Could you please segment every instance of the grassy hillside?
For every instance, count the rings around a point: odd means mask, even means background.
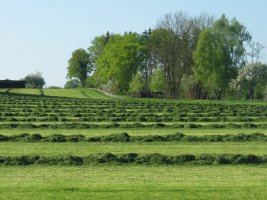
[[[24,89],[10,89],[8,92],[8,93],[13,94],[19,94],[34,95],[40,95],[42,94],[42,90],[40,89],[32,89],[24,88],[26,89],[22,88]]]
[[[12,94],[20,94],[31,95],[48,96],[63,97],[80,98],[99,99],[107,99],[112,98],[95,89],[88,88],[80,89],[32,89],[24,88],[22,89],[11,89],[9,90],[5,89],[1,89],[0,92]]]

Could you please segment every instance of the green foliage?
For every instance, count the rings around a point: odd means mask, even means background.
[[[137,72],[133,77],[132,80],[129,85],[129,93],[133,96],[140,97],[140,93],[142,90],[144,86],[143,81],[143,79],[141,73]]]
[[[119,35],[114,35],[110,39],[108,43],[105,47],[103,53],[98,57],[96,61],[97,67],[96,72],[96,76],[101,77],[100,79],[104,80],[105,82],[112,81],[112,83],[116,82],[116,86],[118,91],[128,91],[129,83],[132,78],[132,75],[135,74],[138,68],[143,61],[143,54],[140,52],[144,51],[144,48],[140,41],[138,34],[134,33],[130,33],[123,36]]]
[[[242,91],[247,93],[247,95],[250,99],[254,99],[256,97],[262,99],[264,95],[264,88],[266,87],[267,83],[267,65],[265,65],[261,63],[254,63],[256,64],[251,63],[239,69],[237,78],[238,86],[237,90],[242,92]]]
[[[155,93],[159,93],[164,92],[165,84],[165,78],[164,74],[161,69],[156,69],[153,73],[151,77],[150,88],[151,92]]]
[[[90,58],[90,54],[85,51],[87,50],[81,49],[77,49],[72,53],[72,57],[69,59],[68,66],[67,70],[68,68],[67,78],[78,78],[84,88],[85,84],[86,79],[91,72],[92,70],[92,66]]]
[[[249,33],[246,31],[245,27],[236,20],[235,19],[229,22],[227,18],[223,15],[219,20],[217,20],[211,28],[208,28],[201,33],[198,41],[196,50],[194,54],[194,58],[195,64],[194,72],[196,79],[202,83],[207,90],[211,93],[215,92],[217,98],[220,99],[222,92],[226,90],[231,79],[235,77],[237,73],[237,68],[243,65],[243,62],[245,54],[244,42],[251,40]]]
[[[196,91],[196,84],[197,86],[196,80],[193,74],[189,75],[184,74],[181,80],[181,87],[184,99],[185,98],[195,98],[196,93],[195,89]]]
[[[64,88],[67,89],[79,88],[82,87],[81,83],[79,79],[72,79],[70,80],[69,80],[65,83]]]

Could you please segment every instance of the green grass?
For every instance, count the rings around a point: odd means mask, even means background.
[[[30,89],[26,88],[28,89],[13,89],[9,90],[9,93],[12,94],[12,93],[16,94],[20,94],[33,95],[41,95],[41,90],[39,89]]]
[[[169,155],[190,154],[198,155],[203,153],[214,154],[222,154],[226,153],[233,154],[244,154],[267,155],[267,147],[266,143],[256,142],[236,143],[238,142],[212,143],[167,143],[169,142],[161,143],[86,143],[88,142],[72,143],[67,142],[65,143],[47,143],[43,142],[37,143],[11,142],[1,142],[0,149],[1,155],[9,156],[28,155],[40,155],[47,156],[66,155],[68,154],[80,156],[86,156],[90,154],[105,153],[109,152],[114,154],[135,153],[142,154],[157,153]]]
[[[5,166],[3,163],[0,167],[0,199],[113,199],[221,199],[267,199],[267,164],[255,165],[178,165],[167,166],[157,165],[152,166],[129,164],[121,165],[117,164],[85,165],[81,167],[37,165],[20,167],[16,166]],[[228,114],[227,118],[233,116],[233,110],[237,110],[236,116],[245,117],[256,117],[258,112],[265,117],[267,102],[259,101],[211,101],[144,99],[139,100],[127,99],[129,101],[115,100],[93,89],[44,89],[44,95],[49,96],[72,97],[76,98],[49,98],[24,96],[20,95],[1,96],[2,121],[0,123],[13,123],[8,121],[13,119],[14,123],[53,124],[66,123],[59,121],[40,121],[42,116],[47,117],[53,116],[73,119],[74,123],[111,124],[112,119],[107,118],[107,122],[93,122],[89,120],[96,112],[101,119],[103,113],[116,113],[129,114],[132,110],[135,115],[132,122],[119,121],[115,123],[129,124],[137,122],[136,115],[159,113],[157,114],[167,113],[173,110],[177,115],[185,113],[193,116],[197,113],[205,113],[209,117],[218,117],[211,114],[217,113]],[[197,155],[205,153],[210,154],[242,154],[267,155],[267,147],[266,142],[215,142],[197,143],[192,142],[132,143],[95,143],[81,142],[77,143],[13,142],[0,142],[0,156],[40,155],[48,157],[67,154],[82,156],[109,152],[114,154],[135,153],[141,154],[158,153],[166,155],[192,154]],[[21,129],[17,128],[11,129],[0,129],[0,134],[9,135],[25,133],[38,133],[44,136],[57,133],[66,135],[77,134],[83,134],[89,137],[103,135],[126,132],[131,135],[164,135],[180,132],[187,135],[217,135],[245,133],[262,133],[267,134],[267,129],[259,128],[242,128],[238,129],[228,128],[211,128],[207,129],[187,128],[157,128],[124,128],[114,129],[102,128],[74,129]],[[21,94],[36,94],[40,96],[39,90],[12,90]],[[88,113],[88,119],[81,122],[73,116],[78,113]],[[195,122],[198,124],[226,124],[234,122]],[[262,117],[253,124],[266,124],[266,119]],[[33,122],[21,122],[28,117],[33,118]],[[156,124],[151,120],[143,124]],[[178,122],[182,124],[195,123],[193,122]],[[17,114],[25,114],[18,118]],[[99,101],[94,99],[109,99]],[[177,123],[170,119],[170,123]]]
[[[246,134],[257,133],[262,133],[267,134],[267,129],[211,129],[190,129],[182,128],[184,129],[172,128],[152,128],[142,129],[144,128],[126,129],[128,128],[123,129],[117,128],[119,129],[102,129],[98,128],[100,129],[0,129],[0,134],[7,135],[12,135],[24,133],[30,133],[28,134],[38,133],[44,136],[50,135],[53,134],[62,134],[66,135],[79,134],[83,134],[86,136],[96,136],[113,134],[125,132],[129,134],[130,135],[164,135],[177,133],[179,132],[188,135],[213,135],[236,134],[242,133]]]
[[[80,90],[87,98],[94,99],[108,99],[112,98],[95,89],[92,89],[86,88],[84,89],[80,89]]]
[[[43,89],[44,95],[47,96],[53,96],[64,97],[81,98],[99,99],[106,99],[111,98],[104,94],[94,89],[86,88],[84,89]]]
[[[152,199],[166,200],[181,199],[201,199],[205,200],[212,199],[220,200],[229,199],[241,200],[252,199],[262,200],[266,199],[267,195],[266,185],[267,185],[267,165],[253,166],[248,166],[244,165],[236,166],[126,166],[107,166],[102,166],[66,167],[55,166],[5,167],[1,167],[0,174],[0,199],[36,199],[40,200],[51,199],[124,199],[143,199],[147,200]]]
[[[43,89],[44,95],[47,96],[51,96],[66,97],[81,98],[85,98],[87,97],[83,94],[82,94],[80,90],[76,89]]]

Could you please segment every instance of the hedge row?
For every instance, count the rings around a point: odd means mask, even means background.
[[[147,165],[162,164],[166,165],[177,164],[184,164],[188,163],[193,164],[260,164],[267,163],[267,155],[262,156],[252,155],[226,154],[208,154],[194,155],[188,154],[172,156],[159,154],[150,154],[140,155],[133,153],[124,154],[116,155],[109,153],[100,154],[83,157],[72,155],[52,157],[47,157],[35,155],[27,155],[12,157],[0,156],[0,165],[30,165],[34,164],[53,165],[72,165],[95,164],[111,163],[116,164],[143,164]]]
[[[239,142],[254,141],[267,142],[267,135],[261,133],[243,134],[242,133],[238,134],[214,135],[205,135],[201,136],[185,135],[181,133],[170,134],[166,135],[157,135],[135,136],[131,136],[126,133],[118,133],[120,134],[102,135],[104,136],[87,137],[81,134],[71,135],[54,134],[47,136],[43,136],[39,134],[23,134],[8,136],[0,134],[0,142],[12,141],[33,142],[93,142]]]
[[[73,123],[51,124],[38,124],[24,123],[26,124],[20,123],[12,123],[0,124],[0,129],[6,129],[21,128],[19,129],[28,128],[41,128],[62,129],[78,129],[99,128],[191,128],[189,129],[198,128],[208,129],[210,128],[214,129],[225,128],[267,128],[267,123],[263,122],[265,123],[258,123],[260,124],[252,123],[225,123],[221,124],[217,123],[207,124],[189,123],[179,124],[156,123],[150,124],[134,123],[130,123],[128,124],[124,123],[120,124],[120,123],[99,124],[77,123]]]

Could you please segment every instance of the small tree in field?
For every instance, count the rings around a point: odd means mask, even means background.
[[[129,88],[129,93],[137,97],[140,97],[140,93],[144,86],[141,73],[137,72],[130,83]]]
[[[37,73],[33,73],[28,75],[23,79],[26,81],[26,87],[29,88],[44,88],[42,87],[46,84],[44,78],[43,78],[41,73],[39,72],[35,72]]]
[[[165,86],[165,82],[164,73],[163,74],[162,70],[158,69],[154,71],[151,77],[150,87],[150,91],[153,93],[160,93],[164,91]]]

